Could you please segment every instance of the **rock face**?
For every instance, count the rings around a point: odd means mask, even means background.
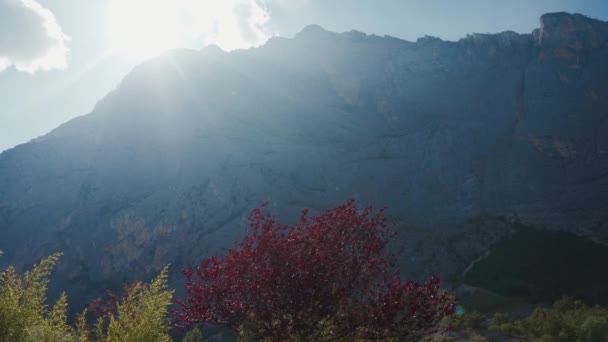
[[[307,27],[293,39],[275,38],[259,48],[227,53],[210,47],[200,51],[176,50],[137,66],[114,91],[101,100],[90,114],[74,119],[45,136],[0,154],[0,249],[6,252],[0,261],[25,267],[54,251],[65,252],[52,288],[67,288],[71,301],[79,303],[134,278],[147,279],[168,262],[176,266],[190,265],[226,247],[245,231],[247,213],[267,198],[271,211],[286,223],[293,223],[303,207],[318,213],[354,197],[360,205],[389,206],[387,214],[398,220],[403,273],[418,278],[434,273],[451,274],[484,253],[490,244],[509,232],[509,219],[608,240],[608,23],[562,12],[542,15],[541,28],[530,34],[474,34],[454,43],[427,36],[414,42],[369,35],[354,31],[336,35],[317,26]]]

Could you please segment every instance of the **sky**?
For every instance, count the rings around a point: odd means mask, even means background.
[[[369,34],[388,35],[412,41],[427,34],[447,40],[457,40],[471,33],[495,33],[509,30],[527,34],[539,26],[538,19],[542,13],[561,11],[581,13],[597,19],[608,20],[608,0],[371,0],[0,0],[0,152],[47,133],[72,118],[90,112],[97,101],[114,88],[135,65],[170,48],[189,48],[197,50],[214,43],[225,50],[231,50],[259,46],[272,36],[292,37],[306,25],[318,24],[331,31],[343,32],[355,29]]]

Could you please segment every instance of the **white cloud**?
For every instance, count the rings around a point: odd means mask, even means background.
[[[273,35],[266,26],[271,17],[263,0],[112,0],[108,8],[107,17],[108,26],[115,48],[136,54],[151,55],[163,50],[176,47],[188,47],[215,44],[226,50],[231,50],[260,45]]]
[[[271,36],[266,27],[266,25],[270,19],[270,15],[264,3],[260,1],[251,0],[253,1],[243,1],[235,3],[234,12],[241,36],[245,43],[251,45],[257,45],[266,41]]]
[[[178,16],[182,18],[182,32],[186,32],[191,38],[199,41],[204,45],[215,44],[226,50],[230,50],[259,45],[267,40],[270,35],[265,29],[265,25],[269,18],[268,12],[261,2],[254,0],[177,0],[178,5]]]
[[[214,44],[225,50],[231,50],[261,45],[273,35],[266,26],[270,20],[270,14],[263,0],[180,0],[183,6],[181,14],[182,18],[189,17],[189,21],[195,24],[187,29],[201,41],[203,45]]]
[[[67,51],[66,42],[70,39],[63,31],[56,21],[52,12],[34,0],[0,0],[0,71],[12,66],[20,71],[33,73],[39,70],[63,69],[67,67]]]

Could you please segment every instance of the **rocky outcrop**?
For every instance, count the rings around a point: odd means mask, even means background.
[[[0,248],[6,252],[0,261],[25,267],[54,251],[65,251],[53,286],[64,288],[77,304],[108,287],[116,287],[132,278],[147,278],[169,261],[177,267],[192,264],[212,253],[220,252],[245,231],[247,213],[267,198],[271,210],[287,223],[293,222],[304,207],[320,212],[354,197],[361,204],[389,207],[387,214],[397,220],[402,240],[394,247],[402,251],[402,273],[419,278],[435,271],[445,275],[464,268],[498,239],[510,232],[510,220],[570,231],[607,241],[608,233],[608,23],[576,15],[557,13],[542,15],[540,29],[532,33],[474,34],[454,43],[427,36],[414,42],[353,32],[338,34],[311,25],[292,39],[275,38],[259,48],[227,53],[210,47],[200,51],[176,50],[136,67],[90,114],[74,119],[45,136],[0,154]]]
[[[543,49],[552,48],[565,48],[575,50],[584,50],[601,48],[608,46],[608,28],[605,22],[589,18],[579,14],[571,14],[564,12],[560,13],[543,14],[540,19],[540,29],[532,32],[538,39],[538,43]]]

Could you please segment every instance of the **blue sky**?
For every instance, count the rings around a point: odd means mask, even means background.
[[[559,11],[575,12],[608,21],[608,1],[602,0],[382,0],[60,0],[0,0],[0,109],[0,151],[28,141],[51,130],[71,118],[89,112],[97,101],[113,88],[133,66],[167,48],[180,47],[199,49],[208,44],[214,43],[228,50],[259,45],[273,35],[290,37],[309,24],[319,24],[329,30],[340,32],[354,29],[368,33],[393,36],[410,40],[426,35],[436,36],[446,40],[457,40],[469,33],[494,33],[506,30],[527,33],[538,27],[538,18],[543,13]]]

